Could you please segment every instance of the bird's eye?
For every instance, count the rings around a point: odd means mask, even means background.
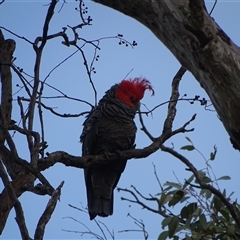
[[[134,101],[134,96],[131,96],[129,97],[131,101]]]

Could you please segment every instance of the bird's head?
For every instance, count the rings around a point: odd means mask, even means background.
[[[152,95],[154,95],[154,91],[149,81],[143,78],[135,78],[133,79],[127,80],[123,80],[120,82],[118,87],[116,91],[115,97],[121,101],[125,104],[129,106],[136,106],[143,97],[144,95],[145,90],[149,90],[152,91]]]

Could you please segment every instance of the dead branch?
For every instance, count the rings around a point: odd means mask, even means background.
[[[127,216],[133,219],[136,226],[137,225],[140,229],[141,230],[137,230],[131,229],[123,230],[119,231],[119,233],[128,232],[142,232],[143,234],[144,240],[147,240],[149,236],[148,231],[147,233],[145,225],[142,219],[139,220],[135,218],[134,218],[129,212]]]
[[[45,228],[51,217],[53,212],[54,212],[57,202],[60,198],[61,192],[61,188],[63,187],[64,181],[62,181],[60,185],[54,190],[50,200],[49,201],[42,215],[39,220],[35,231],[34,238],[36,240],[42,240],[44,235]]]

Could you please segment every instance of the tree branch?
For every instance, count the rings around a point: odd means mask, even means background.
[[[44,211],[38,222],[37,227],[35,231],[34,239],[37,240],[42,240],[44,235],[45,228],[51,217],[53,212],[55,209],[57,202],[57,200],[59,200],[61,193],[61,188],[63,187],[64,181],[61,182],[61,183],[53,193],[51,198],[48,203],[45,210]]]
[[[20,201],[18,200],[18,196],[16,196],[14,189],[9,181],[7,174],[2,163],[1,158],[0,160],[0,175],[9,198],[15,209],[16,215],[16,220],[19,227],[19,229],[21,233],[22,239],[30,240],[29,234],[27,229],[25,221],[24,214]],[[0,235],[2,231],[2,229],[1,228],[0,231]],[[1,202],[1,206],[3,203],[4,202]],[[1,200],[1,195],[0,198]],[[6,212],[6,209],[5,210]],[[5,223],[4,224],[5,226]]]
[[[172,1],[158,0],[154,1],[146,0],[93,0],[114,9],[115,9],[137,20],[150,29],[156,36],[174,55],[181,64],[194,75],[196,79],[208,94],[225,128],[229,135],[234,147],[240,149],[240,90],[240,49],[226,34],[216,23],[212,17],[208,14],[203,0],[196,0]]]
[[[201,177],[198,171],[192,164],[189,160],[182,155],[177,152],[171,148],[165,147],[163,144],[161,147],[162,151],[168,152],[169,153],[180,160],[181,161],[192,171],[195,177],[202,189],[206,189],[208,190],[219,198],[229,211],[235,221],[238,228],[239,230],[240,228],[240,220],[238,214],[235,209],[234,204],[231,204],[223,194],[218,190],[211,185],[203,182]]]

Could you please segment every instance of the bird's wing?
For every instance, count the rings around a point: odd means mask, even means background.
[[[98,120],[101,116],[101,111],[96,108],[94,108],[89,114],[83,124],[83,129],[82,133],[80,137],[80,141],[82,142],[82,156],[91,155],[89,154],[94,154],[94,150],[93,148],[98,132]]]

